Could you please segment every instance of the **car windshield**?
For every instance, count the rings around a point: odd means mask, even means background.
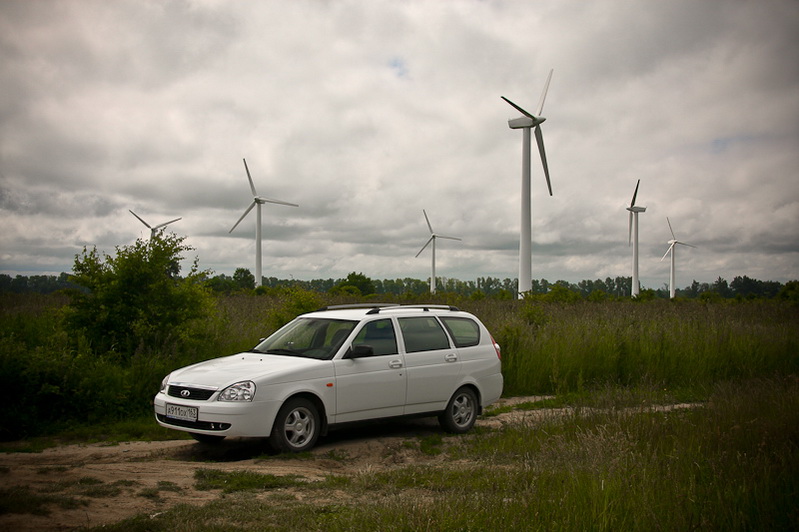
[[[332,358],[352,331],[356,325],[358,321],[314,318],[297,318],[273,334],[255,347],[251,352],[310,358],[324,360]]]

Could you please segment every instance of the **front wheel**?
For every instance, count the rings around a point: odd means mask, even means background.
[[[269,440],[271,447],[277,452],[301,452],[311,449],[315,444],[318,438],[320,429],[320,417],[316,407],[312,402],[304,398],[298,397],[289,400],[283,405],[277,414]]]
[[[464,433],[469,431],[475,423],[478,412],[478,406],[477,397],[474,391],[470,388],[466,387],[462,387],[455,392],[449,402],[445,411],[438,416],[440,425],[448,432],[453,433]]]

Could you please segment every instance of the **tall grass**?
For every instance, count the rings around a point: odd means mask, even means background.
[[[654,385],[672,388],[684,387],[703,388],[722,380],[793,373],[799,369],[799,312],[795,306],[759,302],[728,304],[676,303],[656,301],[644,304],[632,302],[559,304],[524,303],[517,313],[495,327],[495,334],[503,349],[503,372],[506,378],[506,393],[510,395],[571,392],[606,383],[624,385]]]
[[[470,300],[444,294],[437,299],[404,298],[403,303],[430,302],[454,304],[481,317],[502,347],[506,395],[583,392],[607,384],[699,390],[705,394],[714,384],[724,380],[799,373],[799,306],[776,302],[707,303],[695,302],[583,302],[571,304],[526,301]],[[278,291],[265,296],[241,295],[219,296],[215,314],[204,323],[197,335],[182,344],[146,345],[129,360],[122,361],[110,354],[93,352],[88,344],[70,336],[63,324],[61,310],[68,301],[61,296],[7,295],[0,297],[0,387],[15,400],[0,412],[0,441],[53,430],[67,424],[112,421],[151,414],[151,400],[162,378],[176,367],[248,349],[296,315],[331,303],[352,302],[344,297],[335,298],[297,289]]]

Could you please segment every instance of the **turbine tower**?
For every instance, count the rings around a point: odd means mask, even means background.
[[[631,293],[633,298],[638,298],[640,286],[639,280],[638,261],[639,252],[638,241],[638,214],[646,211],[646,207],[640,207],[635,205],[638,190],[640,183],[640,178],[635,188],[630,207],[626,208],[629,212],[628,231],[628,245],[633,244],[633,255],[632,282]]]
[[[436,281],[435,242],[437,238],[447,239],[461,241],[461,238],[436,234],[433,230],[425,210],[422,210],[431,235],[424,245],[416,255],[415,258],[421,254],[428,245],[432,243],[432,270],[430,282],[430,290],[431,294],[435,294],[436,290]]]
[[[256,270],[255,274],[256,280],[256,286],[262,286],[262,217],[261,208],[262,204],[269,203],[295,207],[299,205],[283,201],[259,196],[257,192],[252,179],[245,159],[243,159],[245,168],[253,196],[252,202],[228,233],[231,233],[247,215],[253,208],[257,206],[256,213]]]
[[[155,226],[151,226],[133,211],[129,210],[130,213],[132,214],[148,228],[152,231],[150,236],[151,240],[156,234],[159,229],[177,221],[181,220],[183,218],[177,218],[161,224]]]
[[[670,221],[667,216],[667,220],[672,237],[673,238],[667,242],[670,244],[668,249],[662,258],[661,261],[665,259],[667,255],[671,254],[670,261],[670,298],[673,299],[676,293],[675,272],[675,248],[677,244],[683,245],[689,247],[695,248],[697,247],[677,240],[672,228]]]
[[[545,151],[540,124],[546,120],[541,114],[553,71],[551,70],[547,79],[536,114],[533,115],[503,96],[501,98],[525,116],[509,120],[508,124],[511,129],[523,129],[522,168],[521,205],[521,223],[519,253],[519,268],[518,291],[520,295],[531,290],[532,286],[531,243],[532,242],[531,199],[531,130],[535,129],[535,135],[550,196],[552,196],[552,191]]]

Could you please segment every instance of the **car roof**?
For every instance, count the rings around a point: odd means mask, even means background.
[[[456,307],[445,305],[402,305],[387,303],[368,303],[364,304],[340,305],[325,307],[316,311],[304,314],[300,317],[358,320],[359,321],[370,315],[417,315],[431,312],[439,315],[452,312],[457,312],[461,314],[467,314]]]

